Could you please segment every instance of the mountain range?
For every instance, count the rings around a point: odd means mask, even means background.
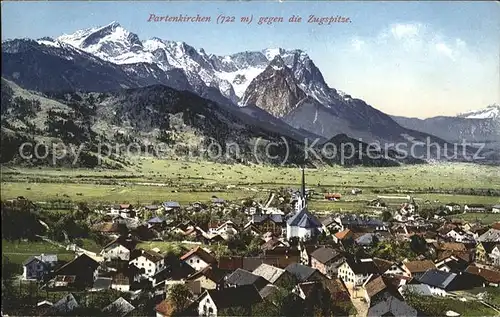
[[[454,117],[448,116],[438,116],[425,119],[411,118],[396,116],[391,117],[402,126],[412,129],[418,129],[432,134],[451,142],[461,142],[464,140],[470,143],[484,143],[486,148],[496,150],[500,150],[500,105],[492,104],[483,109],[462,113]]]
[[[151,86],[149,92],[159,93],[159,84],[179,92],[190,92],[204,99],[204,104],[215,103],[217,108],[267,133],[282,135],[302,144],[307,139],[316,139],[322,144],[338,135],[344,135],[365,143],[378,142],[384,144],[405,144],[409,148],[412,144],[430,142],[450,145],[458,138],[452,133],[437,133],[408,118],[392,117],[376,109],[365,102],[328,86],[318,68],[303,50],[267,49],[260,51],[248,51],[222,56],[207,53],[202,49],[197,49],[183,42],[164,40],[157,37],[141,41],[137,35],[126,30],[117,21],[105,26],[82,30],[52,38],[7,40],[2,43],[2,77],[24,89],[44,93],[50,99],[50,95],[69,92],[112,94],[127,94],[119,91]],[[490,133],[497,133],[496,126],[482,125],[483,121],[465,121],[478,137],[489,139]],[[128,106],[127,112],[133,113],[139,110]],[[146,129],[144,125],[136,125],[133,130]],[[427,154],[423,148],[416,155]],[[464,116],[456,120],[471,120]],[[436,153],[432,152],[430,159],[434,159]]]

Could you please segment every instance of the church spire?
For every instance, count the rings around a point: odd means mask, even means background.
[[[305,177],[305,170],[303,166],[301,169],[302,175],[301,192],[302,196],[304,200],[304,207],[306,204],[306,194]]]

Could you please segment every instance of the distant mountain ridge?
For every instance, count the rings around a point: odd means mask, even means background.
[[[492,104],[483,109],[471,111],[459,114],[458,117],[470,119],[499,119],[500,121],[500,105],[496,104]]]
[[[440,116],[423,119],[403,117],[399,116],[392,116],[392,118],[404,127],[420,131],[425,131],[451,142],[463,142],[461,141],[480,143],[484,143],[486,148],[488,148],[500,150],[500,105],[493,104],[483,109],[462,113],[454,117],[450,116]]]
[[[17,39],[2,42],[2,76],[18,84],[23,88],[45,92],[76,91],[108,92],[154,85],[164,85],[179,91],[189,91],[214,102],[245,118],[249,118],[260,127],[267,126],[278,134],[293,135],[296,140],[306,137],[318,137],[323,142],[341,133],[366,143],[377,142],[389,144],[404,143],[408,145],[430,141],[445,145],[446,141],[439,137],[402,126],[392,118],[363,101],[328,86],[321,72],[308,55],[303,50],[267,49],[252,52],[248,51],[222,56],[206,53],[204,49],[197,49],[183,42],[163,40],[156,37],[142,41],[137,35],[126,30],[116,21],[108,25],[76,31],[72,34],[65,34],[56,38],[42,38],[37,40]]]

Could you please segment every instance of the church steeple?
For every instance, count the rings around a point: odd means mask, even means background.
[[[306,193],[305,176],[305,170],[303,166],[301,169],[302,174],[301,191],[302,196],[304,201],[303,200],[303,205],[305,208],[306,204]]]

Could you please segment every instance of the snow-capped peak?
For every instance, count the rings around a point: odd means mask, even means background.
[[[460,117],[470,119],[492,119],[499,118],[500,120],[500,105],[496,104],[492,104],[483,109],[475,110],[474,110],[459,114],[458,117]]]
[[[267,48],[269,49],[264,49],[262,52],[270,62],[272,60],[278,55],[282,55],[284,53],[284,49],[280,48]]]

